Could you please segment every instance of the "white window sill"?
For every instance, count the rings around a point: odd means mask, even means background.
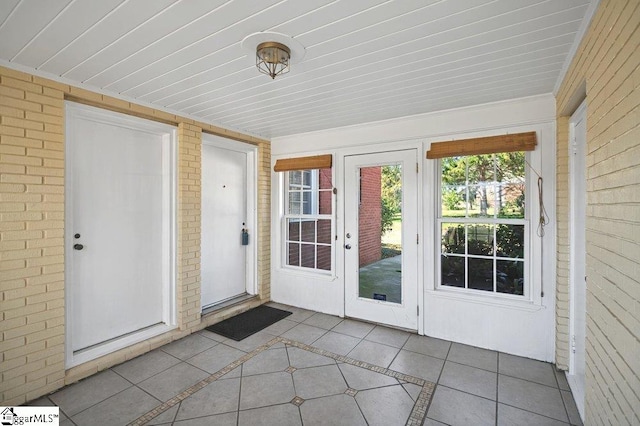
[[[504,308],[513,309],[522,311],[535,312],[546,308],[544,305],[538,304],[530,300],[521,300],[501,298],[490,294],[472,294],[460,292],[443,288],[439,288],[437,289],[425,290],[425,297],[430,297],[461,301]]]

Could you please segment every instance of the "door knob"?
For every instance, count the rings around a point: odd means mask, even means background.
[[[74,244],[73,248],[76,250],[81,250],[85,247],[81,244]]]
[[[351,244],[346,244],[345,247],[345,249],[351,249]]]

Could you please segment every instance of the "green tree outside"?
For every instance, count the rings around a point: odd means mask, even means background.
[[[402,173],[400,165],[390,165],[381,167],[381,229],[382,235],[392,229],[393,223],[401,213],[402,203]]]

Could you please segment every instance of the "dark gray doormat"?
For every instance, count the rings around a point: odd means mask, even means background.
[[[291,312],[263,305],[227,319],[221,322],[205,328],[207,330],[231,339],[238,341],[242,340],[286,317],[292,314]]]

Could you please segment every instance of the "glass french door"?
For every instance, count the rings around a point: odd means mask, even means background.
[[[418,244],[417,237],[417,151],[412,149],[371,154],[345,156],[345,312],[347,316],[409,329],[417,329],[417,308],[418,304],[417,267]]]

